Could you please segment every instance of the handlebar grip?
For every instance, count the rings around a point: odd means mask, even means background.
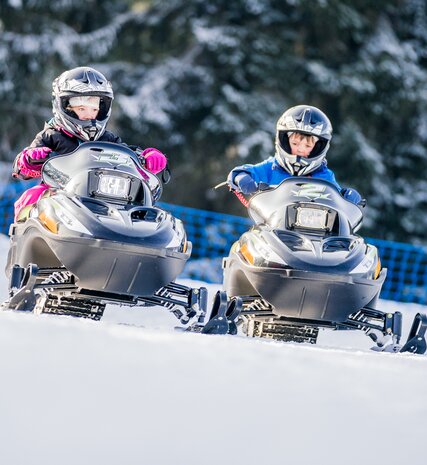
[[[38,159],[33,159],[29,157],[29,160],[32,165],[40,165],[44,164],[45,161],[47,161],[47,156],[46,158]]]
[[[45,158],[35,159],[30,158],[32,157],[28,157],[31,164],[34,165],[42,165],[53,156],[57,156],[58,154],[57,152],[51,151]]]

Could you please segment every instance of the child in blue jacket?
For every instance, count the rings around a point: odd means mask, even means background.
[[[362,203],[362,199],[360,195],[355,189],[349,188],[342,189],[335,179],[335,175],[327,166],[326,156],[332,137],[332,126],[329,119],[322,111],[315,107],[306,105],[298,105],[285,111],[279,119],[276,128],[276,137],[275,142],[276,152],[275,156],[255,165],[247,164],[236,167],[229,173],[227,181],[232,188],[244,194],[251,194],[258,190],[259,183],[265,183],[271,186],[275,186],[291,176],[307,176],[326,180],[337,186],[344,198],[356,204]]]

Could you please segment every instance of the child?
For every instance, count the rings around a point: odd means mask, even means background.
[[[322,111],[315,107],[306,105],[300,105],[291,108],[284,112],[278,121],[276,128],[276,137],[275,141],[276,151],[275,157],[271,157],[264,161],[255,165],[248,164],[236,167],[229,174],[227,182],[233,188],[245,194],[253,194],[258,188],[260,182],[275,186],[291,176],[308,176],[327,180],[335,185],[340,191],[343,197],[356,204],[363,203],[361,196],[355,189],[346,188],[342,189],[337,182],[333,172],[327,167],[326,156],[332,136],[332,126],[328,118]]]
[[[79,67],[64,72],[53,81],[52,103],[54,116],[36,136],[33,142],[16,157],[13,168],[13,176],[25,180],[41,177],[41,168],[44,160],[49,157],[51,152],[58,154],[64,154],[72,152],[82,143],[89,141],[104,141],[122,144],[121,138],[106,130],[107,123],[110,117],[113,98],[113,92],[111,84],[104,75],[90,67]],[[26,208],[36,202],[48,187],[44,183],[26,190],[15,204],[15,221],[25,218]],[[167,161],[165,155],[155,148],[147,148],[140,154],[145,158],[145,168],[156,175],[166,167]]]

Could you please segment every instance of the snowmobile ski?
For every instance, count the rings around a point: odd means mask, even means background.
[[[263,337],[284,341],[316,343],[319,327],[335,330],[361,330],[375,342],[373,349],[378,351],[424,353],[426,349],[425,337],[427,317],[420,314],[415,318],[407,343],[401,347],[402,313],[381,312],[376,308],[381,290],[387,275],[387,269],[382,268],[377,248],[369,244],[357,233],[363,222],[363,208],[343,198],[336,186],[324,180],[304,177],[290,177],[275,187],[263,187],[248,200],[239,193],[238,198],[247,209],[254,225],[233,244],[227,257],[223,259],[223,288],[231,300],[240,297],[242,306],[235,316],[227,315],[227,305],[222,301],[217,313],[213,312],[205,327],[205,332],[215,331],[230,334],[230,327],[252,337]]]

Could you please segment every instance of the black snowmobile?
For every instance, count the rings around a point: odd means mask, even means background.
[[[32,208],[24,221],[13,223],[9,231],[11,242],[6,268],[9,279],[10,299],[3,305],[8,309],[78,316],[100,320],[107,303],[131,305],[161,305],[176,315],[183,325],[203,322],[207,303],[207,290],[203,288],[193,289],[174,282],[191,255],[192,244],[187,239],[182,222],[154,204],[161,194],[162,184],[157,177],[144,169],[136,153],[127,147],[107,142],[92,142],[83,144],[71,154],[51,157],[42,167],[42,180],[51,187]]]
[[[221,307],[221,314],[213,313],[203,331],[209,333],[236,333],[239,325],[244,334],[278,340],[315,343],[321,327],[342,330],[358,329],[364,331],[376,343],[374,350],[399,351],[424,353],[426,349],[425,332],[427,328],[427,317],[421,313],[416,316],[406,344],[400,345],[402,318],[401,312],[385,313],[375,308],[388,270],[382,268],[376,247],[366,243],[356,232],[361,227],[363,216],[362,208],[344,199],[334,185],[324,180],[300,177],[287,179],[275,188],[258,192],[248,202],[241,194],[237,195],[248,208],[249,215],[255,224],[234,243],[227,258],[223,259],[224,277],[224,289],[233,303],[227,307]]]

